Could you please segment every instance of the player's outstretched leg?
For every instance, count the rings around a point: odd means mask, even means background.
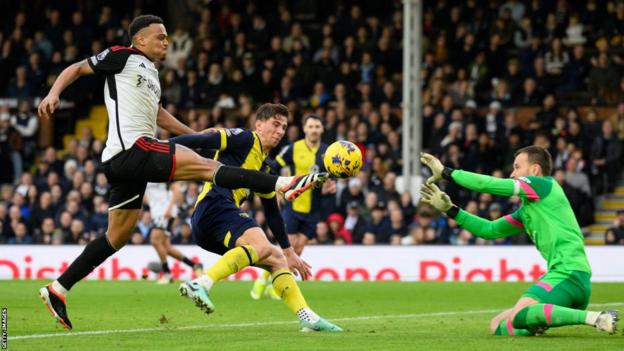
[[[215,170],[213,182],[218,185],[223,187],[232,189],[241,188],[246,188],[263,193],[268,193],[275,191],[283,195],[286,200],[292,201],[304,192],[318,184],[321,184],[330,177],[328,173],[315,173],[286,177],[270,175],[265,173],[222,165]]]
[[[117,209],[109,212],[109,230],[106,235],[100,237],[87,244],[83,251],[70,265],[58,279],[39,290],[39,295],[43,302],[51,313],[53,317],[67,329],[72,329],[72,324],[68,317],[66,306],[66,298],[71,288],[78,282],[86,276],[109,257],[126,244],[132,233],[132,229],[136,223],[140,210],[136,209],[128,210]]]
[[[178,180],[211,181],[219,186],[231,189],[246,188],[259,193],[269,193],[276,191],[283,195],[290,202],[310,188],[318,184],[322,184],[329,177],[329,173],[315,173],[304,175],[285,177],[272,175],[262,172],[224,165],[214,160],[204,158],[185,146],[183,146],[182,137],[188,138],[188,135],[169,139],[176,144],[175,154],[177,158],[171,180]],[[189,137],[198,137],[196,134]]]
[[[513,320],[513,328],[526,329],[545,327],[556,327],[570,325],[588,325],[596,327],[599,330],[612,334],[616,332],[616,325],[619,320],[617,311],[605,311],[601,312],[581,310],[564,307],[551,304],[535,304],[524,308],[517,313]]]

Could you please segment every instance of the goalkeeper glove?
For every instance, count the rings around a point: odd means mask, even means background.
[[[430,205],[437,210],[446,214],[453,218],[457,215],[458,209],[452,202],[449,196],[444,192],[439,189],[438,186],[433,183],[429,184],[425,184],[421,189],[420,193],[421,197],[421,201]]]

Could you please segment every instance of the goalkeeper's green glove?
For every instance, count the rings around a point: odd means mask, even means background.
[[[438,186],[433,183],[429,184],[425,184],[421,189],[420,193],[421,201],[430,205],[437,210],[448,215],[449,217],[454,218],[457,214],[459,209],[453,204],[449,196],[444,192],[439,189]]]

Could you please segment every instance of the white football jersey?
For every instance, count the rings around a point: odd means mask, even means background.
[[[158,71],[153,63],[140,51],[133,47],[113,46],[88,59],[88,63],[95,72],[105,75],[106,79],[104,96],[109,119],[108,136],[105,148],[102,155],[102,162],[107,161],[120,152],[129,149],[137,139],[143,136],[152,137],[156,136],[157,126],[156,119],[158,114],[161,92]]]

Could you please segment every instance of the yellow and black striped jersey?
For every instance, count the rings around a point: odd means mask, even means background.
[[[216,143],[215,149],[218,149],[214,159],[226,165],[238,167],[245,169],[263,171],[267,172],[270,168],[266,162],[268,156],[263,151],[262,144],[259,137],[256,133],[245,129],[235,128],[233,129],[222,129],[217,131],[219,139]],[[229,198],[239,207],[242,203],[250,194],[250,189],[236,189],[234,190],[221,187],[211,182],[205,182],[202,190],[197,200],[196,204],[206,197],[209,192],[216,192]],[[267,198],[271,198],[275,197],[275,191],[268,194],[255,194],[261,197]]]

